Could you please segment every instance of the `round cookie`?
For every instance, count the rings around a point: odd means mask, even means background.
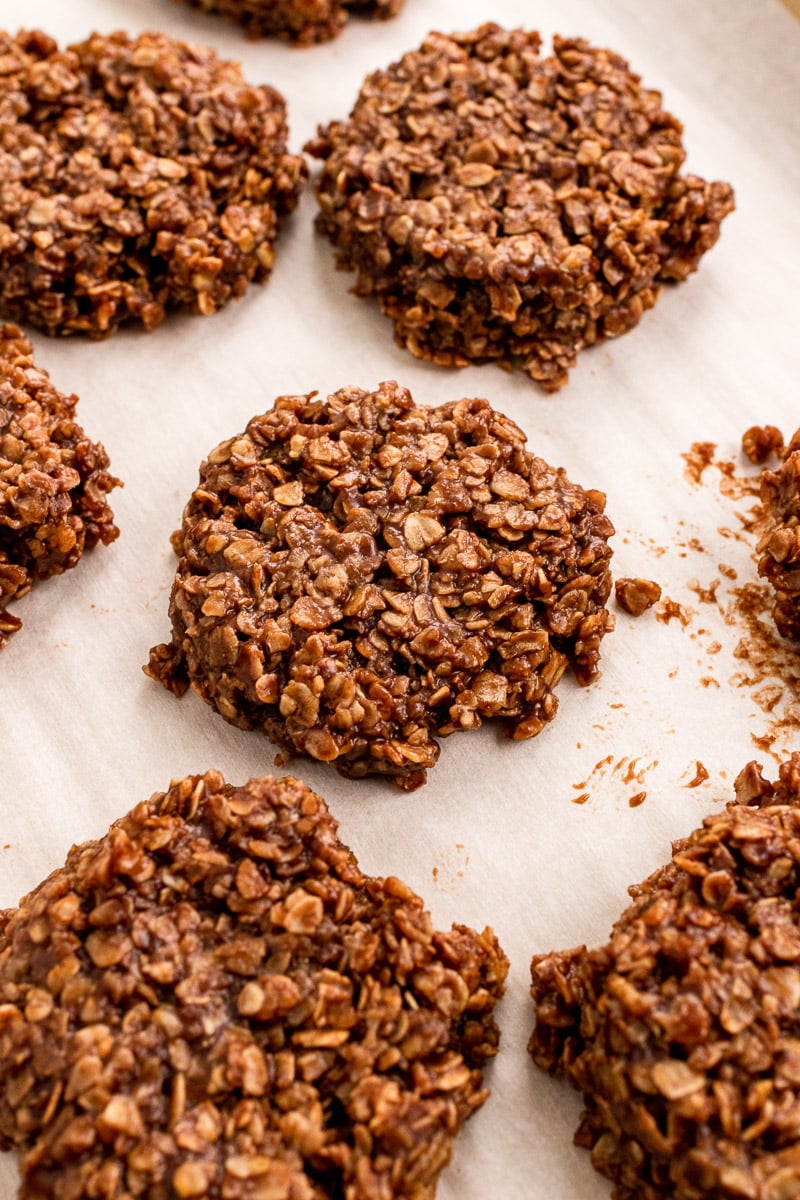
[[[293,209],[307,170],[301,157],[286,153],[285,101],[273,88],[246,84],[237,63],[221,61],[212,50],[173,41],[161,34],[94,36],[63,51],[42,32],[0,37],[0,313],[53,334],[80,332],[99,338],[129,321],[154,329],[170,308],[210,313],[243,293],[249,280],[264,280],[271,272],[279,218]]]
[[[685,157],[679,121],[663,110],[660,93],[644,89],[623,58],[578,39],[555,38],[552,56],[541,57],[539,34],[485,25],[470,33],[448,36],[432,32],[417,51],[367,77],[348,120],[330,122],[306,148],[324,162],[317,184],[319,229],[336,245],[338,266],[356,272],[356,294],[375,297],[394,324],[396,340],[419,357],[452,367],[493,360],[522,369],[549,391],[562,387],[580,349],[633,328],[655,301],[662,282],[684,279],[718,238],[720,222],[734,207],[731,186],[679,173]]]
[[[109,460],[103,446],[90,440],[75,419],[77,396],[61,393],[52,384],[46,371],[35,366],[31,344],[18,327],[0,323],[0,649],[23,622],[4,609],[4,605],[28,593],[32,584],[75,566],[85,551],[100,542],[108,545],[119,535],[106,496],[120,482],[108,472]]]
[[[575,1142],[591,1149],[594,1168],[614,1182],[613,1200],[779,1200],[800,1194],[800,1043],[796,1033],[800,998],[800,753],[780,766],[778,781],[768,783],[753,762],[735,780],[736,802],[707,817],[700,828],[673,846],[672,860],[630,891],[633,901],[614,926],[608,944],[596,949],[579,948],[535,957],[532,964],[536,1025],[529,1047],[537,1065],[551,1072],[562,1072],[583,1095],[585,1108]]]
[[[99,1197],[110,1200],[205,1197],[209,1200],[312,1200],[378,1197],[411,1200],[431,1198],[460,1126],[485,1101],[481,1067],[496,1051],[499,1034],[492,1015],[509,967],[491,929],[435,931],[420,899],[397,879],[364,876],[322,800],[297,780],[265,778],[232,788],[214,771],[175,782],[117,822],[102,839],[73,848],[64,865],[0,919],[0,1147],[20,1152],[21,1200]]]
[[[404,0],[187,0],[191,4],[204,12],[218,14],[241,24],[250,37],[274,36],[302,45],[309,45],[329,40],[339,34],[353,11],[360,17],[375,17],[386,19],[398,15]]]
[[[328,397],[286,396],[208,456],[173,543],[180,560],[171,599],[172,642],[152,649],[147,672],[180,695],[189,685],[233,724],[265,732],[288,751],[333,763],[346,775],[386,774],[407,790],[423,783],[440,750],[435,737],[478,728],[485,717],[504,717],[511,738],[536,735],[556,713],[555,686],[569,664],[582,684],[595,675],[601,639],[614,623],[604,606],[610,590],[610,526],[601,492],[585,491],[528,450],[521,430],[482,399],[465,399],[434,408],[415,406],[409,391],[390,381],[370,392],[350,386]]]

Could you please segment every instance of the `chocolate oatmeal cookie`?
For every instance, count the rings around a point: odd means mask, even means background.
[[[210,13],[217,13],[242,25],[248,35],[253,37],[274,36],[302,45],[309,45],[329,40],[341,32],[351,12],[361,16],[385,19],[395,16],[402,8],[403,0],[188,0],[193,6]]]
[[[98,35],[63,51],[42,32],[0,37],[0,312],[52,334],[86,333],[99,338],[125,322],[139,322],[149,330],[160,323],[167,309],[183,308],[209,314],[243,293],[249,280],[264,280],[271,271],[279,218],[294,208],[306,171],[302,158],[286,153],[285,102],[273,88],[246,84],[237,63],[220,61],[214,52],[148,32],[132,40],[124,34]]]
[[[643,88],[622,57],[577,39],[555,38],[553,55],[541,58],[539,35],[489,24],[463,35],[429,34],[420,49],[367,77],[349,118],[323,127],[306,149],[324,162],[317,185],[318,227],[336,245],[338,266],[355,271],[357,295],[375,297],[394,324],[396,340],[419,357],[452,367],[492,360],[522,369],[549,391],[561,388],[581,348],[630,330],[655,302],[661,283],[685,279],[717,239],[721,220],[734,208],[731,186],[680,173],[684,157],[681,123],[662,109],[660,93]]]
[[[767,425],[761,432],[763,438],[750,457],[754,458],[761,450],[761,462],[772,452],[779,453],[783,461],[777,471],[764,470],[761,477],[760,492],[768,523],[758,545],[758,572],[774,587],[776,598],[773,613],[778,630],[782,636],[800,641],[800,429],[796,432],[788,444],[783,446],[779,430]]]
[[[48,373],[34,365],[32,345],[16,326],[0,324],[0,649],[23,622],[3,609],[7,604],[29,592],[33,583],[75,566],[84,551],[99,542],[109,544],[119,535],[106,496],[120,482],[108,472],[109,460],[102,445],[92,442],[75,419],[77,396],[63,394],[52,385]]]
[[[800,1043],[796,1034],[800,993],[800,753],[781,765],[777,782],[767,782],[753,762],[736,778],[736,802],[706,818],[701,828],[673,846],[672,861],[630,891],[634,901],[615,924],[608,944],[592,951],[582,948],[534,957],[532,972],[537,1024],[529,1046],[536,1064],[551,1072],[564,1072],[587,1104],[575,1142],[591,1149],[594,1167],[614,1182],[614,1200],[783,1200],[800,1195]]]
[[[233,724],[265,732],[288,751],[335,764],[344,775],[386,774],[407,790],[422,784],[440,752],[436,737],[478,728],[485,717],[503,717],[514,739],[535,736],[556,713],[555,686],[569,664],[582,684],[596,673],[601,638],[614,624],[604,605],[610,590],[610,526],[601,492],[585,491],[528,450],[521,430],[482,399],[466,399],[434,408],[416,406],[409,392],[391,381],[370,392],[350,386],[326,398],[288,395],[209,455],[172,544],[180,558],[171,598],[172,642],[152,649],[147,672],[180,695],[189,684]]]
[[[462,925],[435,932],[421,900],[399,880],[365,877],[321,799],[297,780],[265,778],[232,788],[214,771],[183,779],[117,821],[104,838],[72,849],[65,864],[0,920],[0,1148],[20,1151],[21,1199],[206,1197],[210,1200],[422,1200],[432,1196],[461,1124],[485,1101],[481,1067],[496,1051],[499,1034],[491,1013],[503,990],[508,963],[490,928],[479,934]]]

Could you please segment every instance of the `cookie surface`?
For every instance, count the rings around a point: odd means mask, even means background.
[[[249,280],[264,280],[271,271],[279,217],[293,209],[306,172],[302,158],[286,153],[285,102],[274,89],[246,84],[237,63],[220,61],[214,52],[148,32],[132,40],[124,34],[98,35],[62,51],[42,32],[0,37],[0,313],[53,334],[80,332],[100,337],[124,322],[139,322],[148,330],[159,324],[168,309],[180,308],[208,314],[243,293]]]
[[[596,673],[600,642],[614,622],[604,607],[610,588],[610,526],[602,493],[585,491],[528,450],[521,430],[482,399],[464,400],[432,408],[415,405],[409,391],[390,381],[369,392],[351,386],[326,398],[288,395],[209,455],[173,543],[180,559],[170,605],[173,641],[152,650],[148,672],[180,695],[189,684],[228,720],[242,727],[263,730],[285,749],[332,763],[351,777],[381,772],[408,790],[419,785],[439,755],[437,736],[478,728],[485,717],[504,717],[511,738],[536,735],[556,713],[555,686],[569,664],[583,684]]]
[[[241,24],[249,36],[276,36],[303,46],[326,41],[340,34],[352,10],[358,15],[385,19],[398,15],[404,0],[188,0],[189,3],[205,12],[218,14]]]
[[[42,580],[75,566],[85,550],[100,542],[107,545],[119,535],[106,496],[120,482],[108,472],[109,460],[102,445],[91,441],[75,419],[77,396],[60,393],[52,384],[47,372],[35,366],[31,344],[18,327],[0,323],[0,649],[22,621],[5,610],[5,605],[25,595],[35,581]]]
[[[539,35],[489,24],[464,35],[430,34],[420,49],[366,79],[348,120],[327,124],[306,149],[325,161],[316,187],[320,208],[318,227],[336,246],[339,266],[356,272],[356,294],[375,297],[394,324],[396,340],[418,356],[450,367],[493,360],[522,369],[549,391],[563,386],[581,348],[631,329],[655,302],[661,282],[684,279],[718,238],[720,222],[734,206],[731,186],[679,173],[684,159],[680,123],[662,108],[660,94],[643,88],[622,58],[578,39],[555,38],[553,56],[541,57]]]
[[[594,1167],[614,1182],[614,1200],[777,1200],[800,1192],[800,1043],[797,1038],[797,1011],[800,1000],[800,754],[780,766],[777,782],[767,782],[753,762],[736,779],[737,802],[706,818],[701,828],[673,846],[672,861],[630,891],[634,901],[615,924],[608,944],[596,950],[578,949],[534,957],[532,971],[537,1023],[529,1047],[537,1064],[550,1072],[562,1072],[583,1095],[586,1107],[575,1142],[591,1149]]]
[[[760,495],[768,520],[768,526],[758,544],[758,571],[773,587],[776,597],[773,613],[777,628],[782,636],[795,640],[800,639],[800,430],[796,431],[786,447],[778,444],[781,440],[778,431],[774,430],[777,437],[767,441],[765,458],[770,451],[778,451],[784,461],[776,471],[764,470],[760,484]]]
[[[462,925],[437,933],[420,899],[398,880],[363,876],[322,800],[297,780],[264,778],[236,788],[212,772],[180,780],[115,823],[105,837],[72,849],[65,864],[0,920],[0,1148],[19,1149],[22,1199],[207,1197],[212,1200],[303,1200],[431,1197],[460,1125],[485,1099],[480,1066],[496,1052],[498,1033],[491,1013],[502,991],[508,963],[489,928],[480,935]]]

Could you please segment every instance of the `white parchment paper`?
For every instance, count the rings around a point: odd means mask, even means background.
[[[498,1012],[503,1031],[502,1051],[486,1073],[493,1095],[465,1131],[439,1187],[439,1200],[599,1200],[610,1192],[571,1140],[580,1109],[579,1096],[535,1070],[524,1051],[531,1024],[528,965],[532,953],[603,939],[627,898],[625,888],[664,861],[672,838],[685,834],[731,792],[734,775],[754,755],[772,769],[776,763],[752,744],[767,722],[752,690],[730,684],[741,664],[733,654],[742,631],[723,620],[731,567],[741,582],[753,576],[752,545],[710,466],[700,487],[685,479],[683,454],[694,441],[715,441],[720,456],[735,460],[741,434],[751,424],[772,422],[789,434],[800,422],[797,274],[800,245],[800,25],[774,0],[561,0],[557,6],[538,0],[409,0],[402,16],[388,23],[352,21],[337,41],[307,50],[243,39],[238,28],[163,0],[0,0],[0,25],[44,28],[64,43],[98,31],[154,29],[207,44],[243,62],[248,79],[275,84],[288,99],[292,147],[298,149],[322,121],[347,115],[364,74],[417,45],[430,29],[468,29],[487,19],[588,38],[622,53],[684,122],[689,170],[734,183],[738,202],[718,244],[688,283],[667,291],[634,332],[584,354],[565,391],[546,397],[526,377],[489,366],[458,371],[422,364],[394,345],[390,327],[373,306],[349,294],[350,277],[334,270],[332,248],[311,231],[315,205],[309,189],[280,239],[271,281],[211,318],[170,318],[155,333],[123,332],[102,343],[33,337],[36,355],[60,389],[80,395],[78,416],[90,436],[103,441],[126,488],[111,495],[121,537],[12,607],[25,624],[0,657],[0,906],[9,906],[63,860],[71,843],[102,834],[113,819],[175,777],[217,766],[234,783],[273,770],[274,747],[261,736],[236,731],[192,694],[179,702],[140,672],[151,645],[168,637],[167,605],[174,560],[168,541],[205,453],[282,394],[398,379],[423,403],[436,404],[465,395],[485,396],[526,430],[532,448],[585,486],[603,489],[617,530],[615,572],[656,578],[669,596],[691,609],[689,624],[618,615],[617,631],[605,641],[602,677],[585,690],[564,680],[558,717],[537,739],[514,745],[492,727],[448,740],[427,786],[409,796],[382,782],[349,783],[328,768],[297,760],[289,768],[325,796],[365,871],[399,875],[425,897],[437,923],[493,924],[512,963],[507,996]],[[12,1155],[0,1156],[0,1200],[13,1200],[18,1182]],[[720,577],[719,604],[699,602],[691,583],[707,584]],[[794,746],[785,727],[771,748],[779,758]],[[689,789],[699,759],[710,773],[706,783]],[[627,801],[643,790],[647,798],[635,809]]]

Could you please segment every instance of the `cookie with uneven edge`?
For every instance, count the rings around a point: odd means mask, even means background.
[[[272,268],[279,219],[294,208],[307,169],[301,157],[288,154],[284,99],[273,88],[247,84],[237,63],[221,61],[214,51],[170,39],[159,33],[94,35],[62,51],[50,37],[39,31],[0,36],[0,313],[53,334],[85,333],[98,338],[131,321],[152,330],[171,308],[209,314],[243,293],[249,281],[264,281]]]
[[[275,36],[301,45],[309,45],[330,40],[339,34],[347,22],[351,11],[360,17],[374,17],[385,19],[395,16],[402,8],[403,0],[187,0],[191,4],[204,12],[218,14],[242,25],[249,37]]]
[[[433,408],[416,405],[408,391],[391,381],[371,392],[351,386],[328,396],[286,396],[209,455],[172,543],[180,559],[170,601],[172,641],[153,648],[146,672],[180,695],[189,685],[232,724],[265,732],[287,751],[334,764],[345,775],[385,774],[407,791],[423,783],[440,752],[437,737],[478,728],[486,717],[502,718],[512,739],[525,739],[539,733],[557,711],[555,687],[568,665],[583,684],[596,674],[601,640],[614,623],[605,606],[610,590],[610,526],[602,493],[585,490],[529,451],[521,429],[482,399],[465,399]]]
[[[420,48],[367,77],[348,119],[329,123],[306,148],[324,162],[316,186],[320,209],[316,225],[336,246],[338,266],[355,272],[355,292],[376,299],[393,324],[397,342],[421,358],[452,367],[489,361],[520,368],[549,391],[561,388],[581,349],[632,329],[655,302],[662,283],[686,279],[717,239],[721,221],[734,208],[732,187],[683,173],[682,125],[663,109],[659,92],[645,89],[622,57],[578,39],[554,38],[553,54],[543,58],[539,34],[488,24],[466,34],[430,33]]]
[[[67,862],[0,920],[0,1149],[16,1148],[20,1157],[20,1200],[101,1197],[106,1200],[206,1197],[210,1200],[428,1200],[461,1125],[486,1099],[481,1067],[496,1051],[499,1034],[491,1013],[503,990],[508,963],[491,930],[479,934],[462,925],[436,932],[421,900],[398,879],[366,877],[340,837],[324,802],[298,780],[263,778],[234,788],[214,771],[175,782],[114,824],[103,838],[71,849]]]
[[[779,430],[768,426],[763,431],[753,430],[763,434],[763,457],[759,459],[752,455],[755,461],[762,461],[772,452],[779,453],[783,461],[776,471],[764,469],[761,477],[760,494],[767,519],[767,525],[758,543],[758,572],[774,588],[775,596],[773,615],[779,634],[789,639],[800,640],[800,430],[796,431],[787,445],[783,446]]]
[[[575,1142],[591,1150],[594,1168],[614,1182],[613,1200],[783,1200],[800,1194],[800,1042],[796,1036],[800,994],[800,754],[790,756],[773,784],[751,762],[735,780],[736,802],[706,818],[700,828],[673,846],[672,860],[630,891],[632,903],[616,922],[607,945],[535,956],[531,967],[537,1023],[529,1047],[538,1066],[562,1074],[583,1094],[585,1109]]]
[[[35,583],[75,566],[85,551],[100,542],[107,545],[119,535],[106,496],[120,482],[108,472],[109,460],[103,446],[90,440],[76,419],[77,396],[64,394],[54,387],[46,371],[35,366],[31,343],[16,326],[0,323],[0,649],[23,622],[4,607],[25,595]]]

